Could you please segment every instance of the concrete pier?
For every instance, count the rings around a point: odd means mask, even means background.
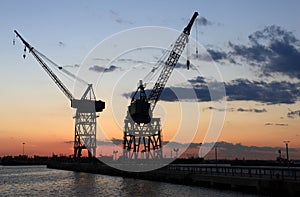
[[[104,164],[98,163],[93,164],[88,163],[49,162],[47,166],[49,168],[68,170],[83,172],[94,173],[132,178],[149,180],[196,186],[220,188],[252,193],[259,194],[263,194],[273,196],[300,196],[300,168],[295,167],[293,168],[284,167],[242,166],[211,165],[191,164],[171,164],[160,169],[147,172],[130,172],[118,170]]]

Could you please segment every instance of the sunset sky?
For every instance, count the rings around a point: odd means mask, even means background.
[[[168,1],[57,1],[29,1],[3,0],[0,9],[0,28],[1,56],[0,88],[1,92],[0,105],[0,156],[22,154],[22,143],[24,143],[26,155],[72,154],[74,131],[74,112],[70,106],[70,102],[47,75],[35,59],[29,54],[23,59],[23,45],[13,32],[15,29],[37,49],[59,65],[93,84],[97,98],[106,101],[106,108],[98,119],[99,145],[112,138],[122,139],[123,120],[130,100],[128,96],[135,90],[139,79],[143,78],[151,69],[162,53],[161,49],[168,48],[184,28],[195,11],[200,13],[192,29],[188,55],[185,50],[173,73],[157,106],[154,115],[162,118],[163,140],[177,142],[182,144],[191,142],[200,144],[209,133],[213,132],[217,141],[224,141],[220,145],[224,157],[231,158],[228,153],[237,154],[239,158],[243,153],[250,158],[263,158],[263,154],[269,154],[269,158],[276,158],[278,149],[285,150],[283,141],[288,140],[292,159],[300,159],[300,51],[299,0],[277,1],[240,1],[236,0],[218,1]],[[55,70],[57,74],[76,97],[80,97],[83,89],[76,83]],[[111,154],[114,146],[99,147],[96,154]],[[212,99],[214,88],[223,86],[226,96],[221,94]],[[192,64],[190,71],[185,68],[185,61],[188,56]],[[234,152],[232,147],[243,149],[240,153]],[[200,51],[196,57],[196,47]],[[149,82],[149,89],[154,85]],[[174,96],[180,95],[179,101]],[[256,157],[253,153],[261,154]]]

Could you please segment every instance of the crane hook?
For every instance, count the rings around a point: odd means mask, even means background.
[[[23,58],[25,59],[26,57],[26,45],[24,48]]]
[[[187,70],[189,70],[190,66],[190,60],[187,60]]]

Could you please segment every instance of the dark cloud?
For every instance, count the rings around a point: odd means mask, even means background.
[[[223,51],[219,50],[209,49],[207,49],[207,51],[211,57],[214,61],[218,61],[223,60],[228,58],[227,53]]]
[[[225,111],[229,111],[233,112],[235,111],[242,112],[246,112],[261,113],[267,112],[267,110],[263,108],[264,109],[254,109],[256,108],[251,109],[239,108],[238,109],[232,108],[216,108],[211,106],[203,109],[204,111],[207,110],[213,110],[222,112]]]
[[[276,123],[275,126],[288,126],[288,124],[282,123]]]
[[[217,146],[220,147],[230,150],[239,150],[247,152],[250,151],[265,151],[276,152],[282,147],[278,147],[262,146],[250,146],[242,145],[241,143],[237,143],[235,144],[222,141],[223,142],[217,142]],[[292,147],[292,152],[294,152],[298,150]]]
[[[262,159],[266,159],[267,154],[269,159],[270,158],[276,158],[278,150],[283,149],[285,148],[283,147],[277,146],[271,147],[273,146],[250,146],[244,145],[240,143],[232,143],[221,141],[222,142],[210,143],[197,143],[185,144],[177,142],[164,142],[164,145],[168,145],[165,147],[172,148],[177,148],[182,149],[184,148],[193,149],[195,154],[201,152],[201,148],[210,147],[214,146],[218,148],[218,154],[219,158],[228,158],[226,159],[242,158],[246,157],[247,160],[247,158],[256,159],[260,158]],[[300,150],[299,148],[289,148],[289,151],[295,153],[299,152]],[[214,157],[214,147],[206,157],[210,158],[210,156]]]
[[[178,62],[176,65],[176,69],[179,68],[183,69],[187,69],[187,64],[186,63],[182,63]],[[191,63],[189,69],[194,68],[195,68]]]
[[[244,79],[237,79],[224,84],[226,92],[227,99],[233,101],[235,100],[254,101],[270,104],[275,104],[284,103],[288,104],[295,103],[299,99],[300,95],[299,88],[300,88],[300,84],[295,84],[288,82],[277,82],[275,81],[268,83],[260,81],[251,81]],[[198,77],[189,81],[193,86],[196,93],[198,99],[202,101],[210,101],[210,96],[207,84],[203,77]],[[262,112],[258,109],[251,109],[257,113],[264,112],[264,108]],[[209,87],[214,87],[211,83]]]
[[[269,56],[271,55],[271,51],[267,48],[265,46],[257,45],[252,45],[248,46],[242,45],[236,45],[230,42],[229,43],[229,47],[233,50],[229,52],[230,56],[239,57],[241,57],[249,63],[251,64],[254,62],[262,63],[263,62],[267,61]]]
[[[221,49],[208,48],[206,52],[204,53],[199,53],[197,54],[193,53],[192,56],[193,59],[196,59],[209,62],[214,61],[219,62],[217,63],[225,64],[229,62],[230,63],[234,64],[238,64],[231,53],[226,52]]]
[[[219,111],[222,112],[227,110],[224,108],[217,108],[210,106],[208,107],[203,109],[203,111],[208,110],[212,110]],[[232,110],[231,108],[230,110]]]
[[[249,112],[262,113],[267,112],[267,110],[263,108],[264,109],[254,109],[256,108],[252,109],[238,108],[237,111],[240,112]]]
[[[118,69],[119,69],[119,67],[112,65],[110,67],[106,68],[101,66],[95,65],[91,67],[90,66],[89,70],[97,72],[112,72]]]
[[[283,103],[290,104],[295,103],[298,99],[300,95],[299,90],[300,84],[295,84],[288,82],[279,82],[273,81],[269,83],[264,82],[260,81],[250,81],[246,79],[238,79],[230,82],[225,85],[227,98],[232,101],[235,100],[255,101],[270,104],[276,104]]]
[[[210,21],[206,18],[202,16],[198,18],[197,18],[195,22],[196,24],[200,26],[204,26],[213,25],[213,22]]]
[[[295,110],[297,111],[292,111],[288,112],[287,117],[293,119],[296,117],[300,117],[300,110]]]
[[[127,62],[136,64],[149,63],[141,60],[138,60],[127,58],[120,58],[115,61],[120,62]]]
[[[194,79],[187,80],[195,87],[197,87],[206,86],[206,82],[205,78],[201,76],[198,76]]]
[[[171,88],[164,88],[163,92],[161,93],[160,100],[172,102],[178,101],[178,98],[174,92]],[[134,92],[129,92],[131,93],[124,93],[123,96],[127,98],[131,98],[131,96],[132,96]],[[148,90],[145,90],[146,95],[150,95],[151,90],[147,89]],[[179,88],[180,89],[175,88],[179,91],[187,91],[186,89],[182,88],[183,89]]]
[[[128,20],[123,19],[118,13],[112,10],[110,10],[110,15],[112,19],[116,22],[120,24],[134,24],[134,23]]]
[[[106,68],[101,66],[95,65],[91,67],[90,66],[89,70],[97,72],[103,72],[105,69]]]
[[[121,139],[112,138],[112,140],[111,140],[113,144],[118,145],[119,145],[123,144],[123,140]]]
[[[265,123],[265,126],[288,126],[288,124],[284,123],[273,123],[267,122],[269,123]]]
[[[207,83],[204,77],[199,76],[194,79],[188,80],[193,88],[185,87],[166,87],[163,91],[160,100],[173,102],[171,101],[185,100],[208,101],[212,100],[210,92],[208,87],[210,87],[210,90],[214,92],[214,96],[213,100],[219,100],[223,98],[222,89],[220,88],[224,85],[226,93],[227,100],[232,101],[254,101],[269,104],[292,104],[299,100],[300,96],[300,83],[294,84],[286,81],[280,82],[273,81],[269,83],[261,81],[250,81],[246,79],[239,79],[233,80],[227,83],[213,82]],[[245,109],[241,108],[237,110],[241,112],[246,111],[250,111],[256,113],[261,113],[266,112],[266,109]],[[124,96],[128,98],[133,94],[131,93],[125,93]],[[146,90],[148,96],[150,90]]]
[[[296,78],[300,79],[300,41],[290,32],[278,26],[273,25],[266,27],[262,30],[255,32],[249,36],[249,45],[240,45],[229,42],[229,46],[231,50],[228,55],[234,58],[241,58],[242,61],[245,61],[253,65],[261,67],[263,74],[267,76],[277,73],[286,75],[292,78]]]
[[[59,43],[58,41],[58,46],[61,47],[65,47],[66,45],[64,42],[60,41]]]

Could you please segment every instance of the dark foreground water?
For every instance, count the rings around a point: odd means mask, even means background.
[[[46,166],[0,166],[0,196],[127,196],[129,197],[140,196],[207,196],[211,197],[218,196],[222,197],[243,196],[253,196],[236,192],[220,190],[208,188],[194,187],[158,182],[126,178],[76,172],[50,169],[47,169]]]

